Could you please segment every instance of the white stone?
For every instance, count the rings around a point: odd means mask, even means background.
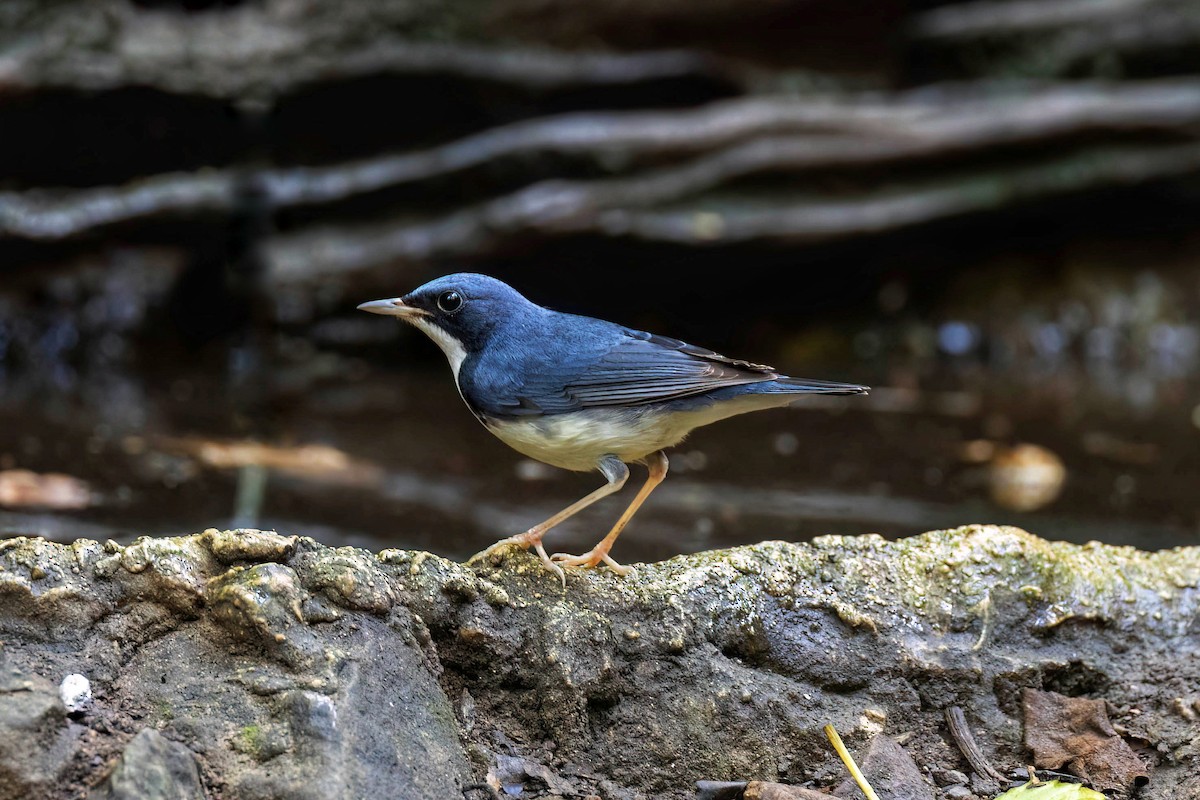
[[[60,686],[60,696],[68,713],[76,713],[84,710],[90,705],[92,698],[90,683],[86,677],[81,674],[69,674],[63,680]]]

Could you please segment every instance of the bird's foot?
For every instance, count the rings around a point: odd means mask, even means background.
[[[599,545],[591,550],[578,556],[562,553],[555,553],[552,558],[556,565],[569,566],[595,567],[602,561],[614,572],[623,576],[630,574],[631,568],[621,565],[608,555],[608,548],[601,549]]]
[[[531,530],[498,541],[486,549],[468,559],[468,564],[482,562],[499,563],[506,552],[514,548],[525,549],[534,548],[538,554],[543,564],[548,570],[557,575],[565,589],[566,584],[565,573],[561,567],[553,561],[547,553],[542,542],[544,532],[536,529]]]

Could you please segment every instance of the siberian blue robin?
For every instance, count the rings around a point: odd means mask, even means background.
[[[554,311],[534,304],[505,283],[485,275],[461,273],[438,278],[402,297],[365,302],[358,309],[397,317],[417,327],[440,347],[449,361],[462,400],[486,428],[512,448],[533,459],[568,470],[601,472],[607,483],[526,532],[502,540],[487,551],[512,544],[535,548],[546,567],[566,583],[562,566],[596,566],[602,561],[622,576],[629,571],[608,555],[613,543],[654,488],[665,478],[669,462],[663,450],[681,442],[693,429],[745,412],[785,406],[802,394],[862,395],[869,390],[866,386],[787,377],[768,366],[735,359],[676,340],[597,319]],[[607,535],[584,555],[547,554],[541,540],[547,531],[596,501],[620,490],[629,476],[628,463],[645,464],[650,476]]]

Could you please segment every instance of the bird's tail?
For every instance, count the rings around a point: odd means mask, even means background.
[[[781,377],[763,385],[771,387],[769,391],[784,393],[812,393],[836,395],[865,395],[869,393],[870,387],[862,385],[789,377]]]

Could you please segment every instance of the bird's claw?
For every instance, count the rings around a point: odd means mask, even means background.
[[[538,542],[535,547],[545,567],[559,577],[564,591],[566,587],[566,579],[565,572],[547,553],[542,544]]]
[[[550,558],[542,544],[540,535],[532,531],[505,538],[498,541],[484,550],[474,555],[467,561],[468,565],[484,562],[490,563],[494,565],[499,564],[507,554],[514,550],[526,550],[531,547],[535,549],[538,554],[543,565],[558,577],[565,590],[566,584],[566,579],[564,570]]]
[[[471,556],[466,563],[472,565],[483,563],[494,565],[500,564],[510,552],[528,549],[529,545],[516,542],[511,537],[496,542],[487,548]]]
[[[594,548],[586,553],[577,556],[564,553],[556,553],[551,557],[556,564],[564,566],[597,567],[602,560],[614,572],[625,577],[632,569],[618,563],[605,551],[598,551]]]

